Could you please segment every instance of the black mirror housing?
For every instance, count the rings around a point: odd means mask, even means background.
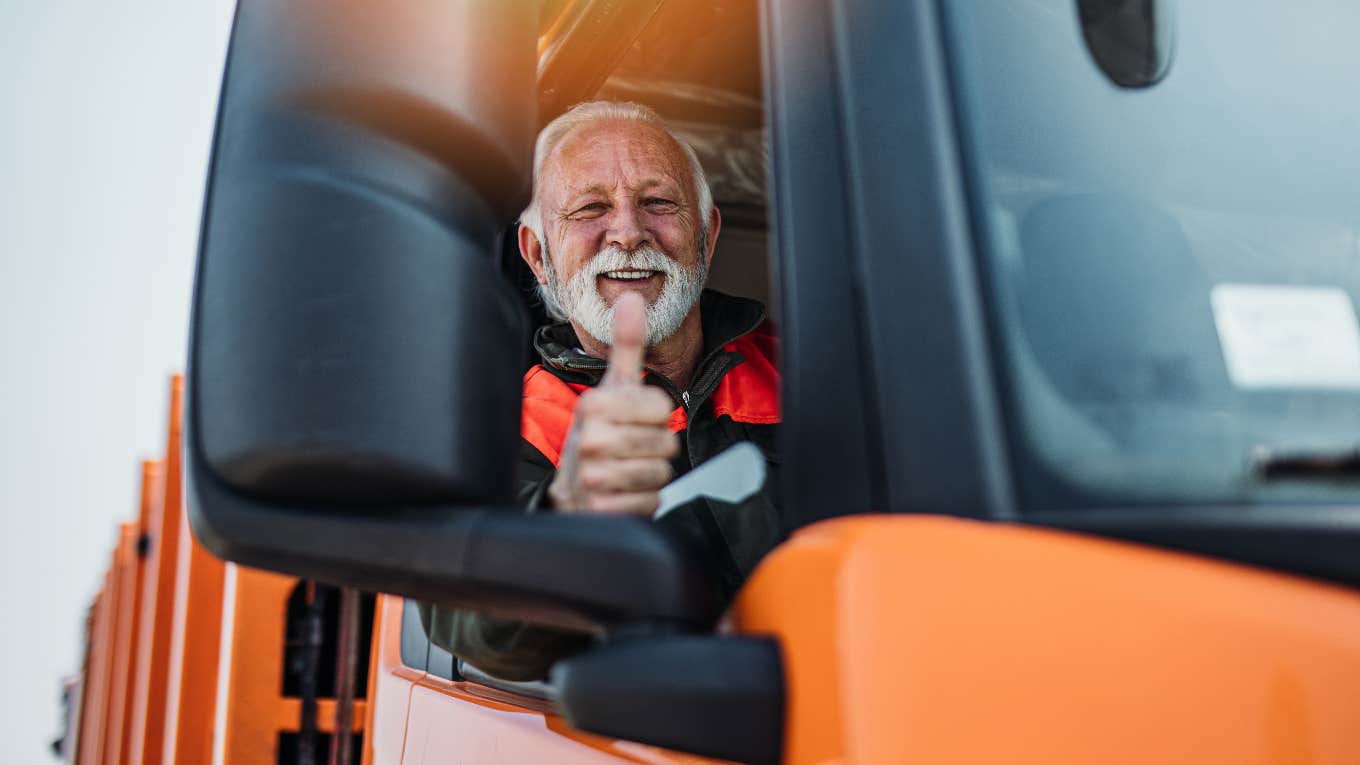
[[[509,501],[518,446],[518,386],[526,328],[520,303],[491,260],[487,218],[477,210],[460,210],[470,225],[455,226],[423,209],[391,199],[359,180],[311,176],[285,161],[262,164],[258,175],[218,178],[207,223],[195,311],[190,410],[202,458],[215,474],[235,489],[269,498],[345,504]],[[309,160],[333,168],[313,142],[331,139],[330,151],[351,161],[357,156],[400,181],[439,179],[433,168],[367,136],[329,135],[331,125],[286,125],[270,139],[311,143]]]
[[[497,4],[493,13],[474,0],[412,0],[376,5],[358,0],[275,3],[245,0],[237,9],[203,221],[193,318],[189,383],[190,456],[227,487],[264,500],[337,506],[505,503],[511,496],[518,445],[518,387],[526,325],[520,301],[493,261],[498,233],[527,199],[533,131],[536,17],[529,4]],[[484,66],[465,66],[475,56]]]

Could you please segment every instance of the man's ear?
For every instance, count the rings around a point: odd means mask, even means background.
[[[716,205],[711,208],[708,221],[707,238],[707,251],[704,255],[706,263],[706,270],[711,268],[711,262],[720,230],[721,226],[721,215]]]
[[[534,273],[539,284],[548,284],[548,279],[546,272],[547,265],[544,260],[542,244],[535,233],[528,226],[521,224],[518,230],[518,243],[522,258]]]

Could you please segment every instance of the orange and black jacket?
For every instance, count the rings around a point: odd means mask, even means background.
[[[648,369],[643,382],[665,389],[675,405],[669,427],[680,436],[680,452],[672,464],[677,477],[740,441],[750,441],[762,451],[767,461],[767,479],[763,490],[737,508],[704,498],[680,506],[659,520],[696,542],[708,555],[714,588],[728,601],[764,554],[780,542],[785,535],[779,514],[779,459],[776,449],[776,428],[781,418],[778,398],[777,343],[759,302],[707,290],[700,303],[705,348],[688,390],[681,390],[663,376]],[[580,392],[599,383],[608,362],[581,352],[574,331],[566,322],[540,328],[533,343],[541,361],[526,373],[524,381],[518,497],[521,505],[532,512],[545,510],[546,488],[553,479]],[[432,639],[462,659],[492,674],[516,681],[543,677],[554,660],[586,648],[588,636],[477,615],[469,612],[435,608],[424,611]]]

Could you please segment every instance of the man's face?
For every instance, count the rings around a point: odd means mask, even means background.
[[[707,253],[700,251],[701,226],[694,181],[684,153],[668,135],[653,126],[633,120],[606,120],[579,128],[568,135],[547,159],[540,188],[548,285],[568,316],[582,329],[603,343],[609,343],[613,302],[626,290],[638,291],[649,302],[647,344],[654,344],[674,333],[696,302],[707,270]]]

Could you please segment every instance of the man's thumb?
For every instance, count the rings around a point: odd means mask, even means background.
[[[619,296],[613,304],[612,342],[608,368],[602,384],[614,385],[638,382],[641,377],[646,325],[646,301],[639,293],[628,291]]]

